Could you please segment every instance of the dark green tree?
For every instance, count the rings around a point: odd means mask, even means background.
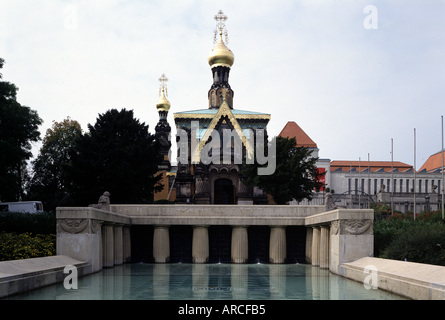
[[[48,129],[44,138],[42,146],[39,154],[32,164],[33,170],[33,174],[28,187],[28,197],[31,199],[37,199],[42,201],[46,210],[53,210],[58,206],[63,204],[63,200],[67,197],[70,184],[67,174],[66,166],[69,166],[76,141],[82,136],[82,130],[80,125],[77,121],[69,119],[69,117],[61,122],[54,121],[52,128]]]
[[[111,202],[124,204],[133,203],[152,203],[154,191],[160,191],[164,188],[160,183],[161,175],[156,175],[158,167],[162,160],[159,150],[159,144],[148,130],[148,126],[134,118],[133,111],[112,109],[98,117],[95,126],[88,125],[89,131],[78,139],[73,153],[69,170],[72,182],[71,191],[72,195],[71,199],[75,205],[84,205],[95,203],[103,192],[108,191],[111,195]]]
[[[17,102],[16,97],[18,88],[13,84],[2,80],[2,74],[0,74],[0,201],[14,201],[21,200],[24,196],[24,179],[26,167],[26,161],[32,157],[31,144],[40,140],[40,134],[38,127],[43,123],[36,111]],[[0,70],[4,64],[4,60],[0,58]]]
[[[281,205],[293,200],[300,201],[304,199],[312,199],[314,190],[320,190],[323,186],[320,180],[324,173],[319,173],[315,164],[318,158],[311,158],[311,149],[304,147],[297,147],[295,138],[291,138],[275,137],[276,147],[275,155],[276,169],[274,173],[270,175],[258,175],[257,173],[260,166],[255,160],[255,164],[244,165],[242,172],[244,182],[250,186],[256,186],[260,188],[271,195],[276,203]],[[269,149],[268,152],[274,152]]]

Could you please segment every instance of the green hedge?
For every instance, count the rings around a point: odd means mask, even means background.
[[[23,233],[19,234],[13,233],[0,232],[0,261],[4,261],[25,259],[49,256],[55,255],[55,249],[56,235],[43,235],[39,234],[34,236],[30,233]]]
[[[54,212],[47,212],[34,214],[24,213],[2,212],[0,214],[0,261],[16,260],[41,257],[56,255],[56,217]]]
[[[432,224],[428,225],[424,224],[421,224],[412,226],[400,231],[383,253],[383,257],[386,258],[398,260],[405,260],[415,262],[445,266],[445,226],[441,224]]]
[[[416,216],[416,220],[414,220],[412,215],[400,214],[395,214],[383,219],[377,217],[374,224],[374,256],[384,258],[398,260],[405,260],[413,262],[425,263],[439,265],[445,265],[445,224],[441,218],[441,213],[437,212],[431,213],[423,213]]]

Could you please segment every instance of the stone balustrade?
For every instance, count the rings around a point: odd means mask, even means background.
[[[192,261],[197,264],[209,262],[209,226],[218,225],[231,226],[231,261],[236,264],[248,262],[248,226],[270,226],[269,243],[269,263],[285,263],[287,250],[286,226],[306,226],[306,261],[311,264],[338,274],[339,265],[359,259],[373,254],[373,211],[340,209],[326,212],[323,206],[263,206],[241,205],[235,206],[195,205],[111,205],[111,212],[93,208],[57,208],[57,254],[71,257],[78,260],[90,262],[92,272],[130,261],[131,255],[131,247],[130,226],[139,225],[153,225],[153,258],[155,263],[168,263],[170,255],[170,226],[187,225],[193,227],[192,246]]]

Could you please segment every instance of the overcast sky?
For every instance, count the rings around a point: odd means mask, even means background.
[[[94,124],[98,115],[112,108],[134,110],[136,117],[149,125],[151,133],[159,119],[156,108],[159,90],[159,78],[163,72],[168,76],[168,97],[172,105],[168,120],[174,128],[173,112],[208,108],[207,94],[213,79],[206,57],[213,47],[214,17],[221,8],[228,17],[226,24],[230,40],[228,46],[235,54],[235,62],[231,70],[230,85],[235,92],[234,108],[268,113],[272,116],[268,129],[271,136],[277,135],[288,121],[296,121],[318,145],[320,157],[335,160],[367,160],[369,152],[371,160],[391,160],[391,138],[394,142],[394,160],[414,164],[414,127],[417,133],[417,169],[430,155],[441,150],[441,117],[445,112],[445,0],[386,1],[242,0],[215,1],[171,0],[152,1],[142,0],[0,0],[0,57],[4,58],[3,79],[19,86],[18,101],[36,110],[44,121],[41,128],[42,138],[54,120],[61,121],[68,116],[77,121],[87,130],[87,123]]]

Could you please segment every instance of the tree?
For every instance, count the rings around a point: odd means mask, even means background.
[[[28,194],[28,198],[38,199],[42,201],[45,209],[52,210],[63,203],[63,201],[68,194],[70,182],[67,176],[67,172],[66,168],[69,166],[76,141],[82,136],[82,130],[80,125],[77,121],[69,119],[69,117],[61,122],[54,121],[52,127],[46,131],[42,146],[39,154],[33,162],[33,175],[31,179]]]
[[[36,142],[40,140],[40,133],[37,128],[43,123],[36,111],[17,102],[16,97],[18,88],[14,84],[4,81],[0,81],[0,201],[15,201],[20,200],[24,197],[23,177],[25,174],[26,161],[32,157],[31,149],[32,147],[31,142]],[[0,70],[4,64],[4,60],[0,58]],[[2,79],[2,74],[0,74],[0,79]]]
[[[325,173],[319,173],[315,164],[318,158],[311,158],[311,149],[304,147],[296,147],[296,142],[295,138],[290,138],[276,137],[276,160],[276,169],[274,173],[270,175],[257,175],[258,163],[244,165],[242,172],[244,182],[250,186],[256,186],[260,188],[271,195],[277,204],[285,204],[290,201],[295,200],[300,201],[304,199],[312,199],[314,190],[319,190],[324,186],[319,180]]]
[[[73,154],[69,170],[73,184],[71,189],[72,199],[76,205],[83,205],[96,203],[100,195],[106,191],[111,192],[111,199],[113,203],[152,203],[154,191],[161,191],[164,187],[160,184],[161,176],[156,174],[159,165],[162,160],[159,150],[159,144],[148,130],[148,126],[134,118],[133,111],[111,109],[98,117],[95,126],[88,125],[89,131],[78,139]]]

